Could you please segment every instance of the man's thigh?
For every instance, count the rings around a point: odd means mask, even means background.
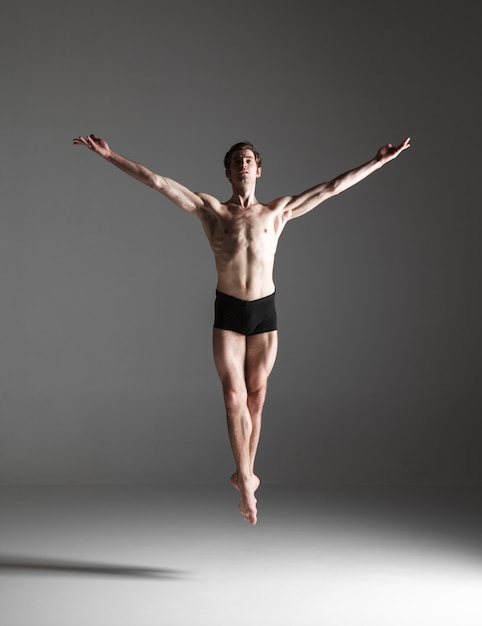
[[[248,389],[255,389],[265,384],[273,368],[276,359],[278,344],[278,331],[272,331],[249,336],[246,339],[246,361],[245,372],[247,385]]]
[[[245,368],[247,348],[246,336],[232,331],[217,328],[213,328],[213,352],[215,365],[219,376],[224,387],[236,387],[241,386],[245,387]]]

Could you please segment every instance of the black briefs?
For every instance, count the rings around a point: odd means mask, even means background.
[[[230,330],[247,336],[261,333],[273,331],[277,329],[277,316],[275,306],[275,293],[257,300],[242,300],[232,296],[223,293],[216,290],[215,311],[215,316],[214,327],[219,329]]]

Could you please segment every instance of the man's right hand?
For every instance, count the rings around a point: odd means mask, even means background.
[[[93,134],[91,134],[85,137],[80,136],[72,140],[75,145],[84,145],[101,156],[107,158],[111,152],[107,142]]]

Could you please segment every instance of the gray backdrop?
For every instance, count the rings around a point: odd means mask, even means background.
[[[107,139],[115,150],[191,187],[226,199],[230,191],[222,167],[223,154],[232,143],[248,138],[264,155],[264,172],[258,188],[260,200],[297,192],[369,160],[381,145],[411,136],[413,148],[369,179],[288,226],[280,241],[276,266],[280,328],[280,353],[271,381],[257,469],[266,481],[346,483],[476,483],[482,476],[480,401],[480,260],[480,2],[371,2],[257,1],[17,2],[3,0],[0,7],[2,87],[1,146],[1,396],[0,475],[2,484],[225,481],[232,468],[220,389],[211,358],[211,331],[215,276],[211,253],[198,222],[70,140],[91,131]]]

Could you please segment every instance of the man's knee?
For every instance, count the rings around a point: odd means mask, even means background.
[[[260,410],[264,403],[266,395],[267,385],[267,381],[263,380],[259,380],[254,383],[248,386],[247,393],[247,401],[250,406]]]
[[[238,412],[247,406],[247,399],[248,395],[246,390],[230,386],[223,386],[224,399],[226,410],[228,415],[234,414]]]

